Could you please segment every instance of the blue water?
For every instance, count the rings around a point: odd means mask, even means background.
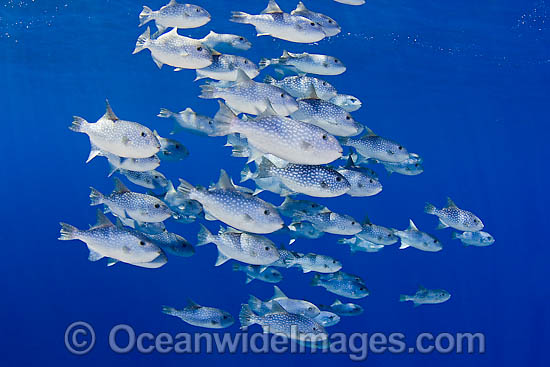
[[[549,9],[546,1],[433,1],[373,0],[357,8],[325,0],[305,2],[310,8],[333,16],[343,28],[342,34],[314,45],[302,45],[256,36],[253,27],[228,22],[231,9],[259,13],[266,1],[199,1],[214,17],[205,27],[180,33],[200,38],[212,30],[243,35],[253,42],[253,48],[244,55],[257,62],[261,56],[277,57],[283,49],[331,54],[340,58],[349,68],[344,75],[326,78],[342,92],[358,96],[365,105],[352,115],[381,135],[388,136],[424,157],[425,173],[415,177],[379,174],[385,190],[375,197],[318,200],[332,209],[362,219],[366,214],[377,224],[404,229],[411,217],[419,228],[436,234],[446,246],[439,254],[391,246],[378,253],[353,255],[330,234],[316,241],[298,240],[292,249],[327,254],[342,260],[346,271],[364,276],[372,295],[358,301],[366,310],[360,317],[344,318],[330,332],[403,332],[411,344],[419,332],[484,332],[486,339],[486,354],[371,354],[363,365],[433,366],[548,365],[549,326],[548,247],[548,119],[550,47]],[[68,130],[73,114],[94,121],[104,113],[104,99],[108,97],[117,116],[146,124],[167,136],[172,122],[155,117],[161,107],[176,111],[190,107],[203,114],[215,114],[217,102],[197,99],[199,88],[193,71],[172,72],[168,66],[158,71],[147,51],[132,56],[135,40],[144,30],[137,27],[142,1],[5,1],[0,7],[0,62],[2,114],[2,263],[1,342],[5,366],[46,364],[96,366],[100,363],[132,365],[196,365],[328,366],[353,364],[347,355],[235,354],[116,354],[109,349],[107,335],[114,324],[131,324],[137,332],[168,333],[203,331],[159,312],[162,304],[183,307],[188,296],[200,304],[220,307],[236,315],[250,292],[264,299],[272,296],[272,286],[258,281],[244,286],[244,274],[231,271],[231,265],[214,268],[215,246],[200,247],[193,258],[171,258],[166,266],[154,271],[121,264],[107,269],[104,262],[90,263],[83,243],[57,241],[60,220],[83,228],[95,222],[95,208],[89,207],[89,185],[108,193],[113,186],[102,158],[85,165],[89,144],[86,137]],[[192,153],[186,161],[162,164],[160,170],[175,182],[179,177],[203,186],[217,179],[221,167],[237,178],[244,162],[231,156],[223,138],[199,137],[184,133],[177,136]],[[487,248],[464,247],[451,239],[449,230],[435,232],[436,218],[422,213],[425,200],[442,207],[446,196],[480,216],[497,243]],[[308,286],[312,276],[290,268],[279,285],[289,296],[327,305],[338,298],[319,287]],[[63,339],[66,326],[79,319],[92,324],[98,338],[94,349],[85,356],[74,356],[66,350]],[[397,301],[400,293],[413,293],[419,285],[450,290],[452,298],[442,305],[417,307]],[[167,223],[169,229],[194,242],[199,224]],[[295,1],[279,0],[282,9],[294,9]],[[278,205],[283,200],[269,193],[261,197]],[[150,0],[146,3],[155,10],[165,2]],[[238,322],[227,330],[238,332]]]

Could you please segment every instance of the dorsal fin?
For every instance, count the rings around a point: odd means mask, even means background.
[[[426,289],[424,286],[420,285],[419,286],[418,290],[421,291],[425,291]]]
[[[271,309],[269,313],[288,313],[278,302],[274,301],[272,303]]]
[[[412,220],[413,219],[410,219],[409,228],[410,229],[415,231],[419,231],[415,224]]]
[[[447,197],[447,207],[450,208],[457,208],[456,204],[453,201],[450,197]]]
[[[332,212],[330,212],[329,216],[329,220],[334,221],[332,220],[336,220],[338,215],[336,213]]]
[[[192,108],[188,107],[186,109],[181,112],[191,113],[195,113],[195,112]]]
[[[209,37],[210,36],[216,36],[219,34],[217,33],[212,30],[210,30],[210,31],[206,37],[205,38]]]
[[[297,5],[295,11],[296,12],[301,12],[306,11],[308,10],[304,4],[304,3],[300,1]]]
[[[307,98],[305,99],[319,99],[318,95],[317,95],[315,87],[313,83],[311,83],[308,88],[307,94]]]
[[[346,168],[355,168],[355,163],[354,163],[352,155],[350,154],[348,157],[345,167]]]
[[[237,72],[237,77],[235,82],[238,84],[241,83],[248,83],[252,81],[252,80],[243,70],[239,68]]]
[[[265,102],[266,104],[266,109],[257,116],[257,118],[261,118],[271,116],[278,115],[276,111],[274,109],[271,103],[267,98]]]
[[[286,59],[291,58],[291,55],[287,50],[283,50],[282,56],[279,58],[283,59]]]
[[[98,229],[98,228],[114,226],[113,224],[105,215],[99,208],[96,213],[96,224],[92,227],[89,229]]]
[[[367,127],[365,127],[365,134],[364,132],[363,136],[377,136],[377,134],[373,132],[374,131]]]
[[[115,224],[116,222],[116,227],[119,228],[124,228],[124,225],[121,219],[119,218],[117,218]]]
[[[369,215],[365,215],[365,219],[363,220],[363,224],[365,225],[372,224],[368,216]]]
[[[114,121],[115,121],[119,120],[117,116],[114,113],[109,103],[108,99],[106,99],[106,111],[102,118],[105,118]]]
[[[153,134],[157,139],[157,140],[161,141],[159,140],[163,139],[158,133],[156,130],[153,130]]]
[[[189,298],[187,301],[187,308],[196,309],[201,308],[201,306],[193,301],[193,300]]]
[[[223,54],[219,52],[214,49],[210,48],[211,54],[214,56],[220,56]]]
[[[226,189],[235,190],[235,187],[232,182],[226,171],[222,168],[220,171],[220,176],[218,181],[216,185],[217,188],[222,189]]]
[[[275,1],[276,0],[269,0],[268,6],[260,13],[263,14],[268,14],[279,13],[283,13],[283,12],[279,6]]]
[[[337,299],[333,302],[332,306],[341,305],[342,305],[342,302],[338,299]]]
[[[123,193],[130,192],[130,190],[124,185],[120,179],[115,177],[114,179],[115,185],[114,193]]]
[[[271,299],[288,298],[278,286],[274,286],[274,294],[272,298]]]
[[[176,0],[170,0],[168,4],[168,5],[172,5],[177,4]]]

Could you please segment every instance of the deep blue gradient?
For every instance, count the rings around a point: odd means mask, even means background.
[[[324,53],[339,57],[349,68],[342,76],[326,78],[342,92],[358,96],[365,104],[353,116],[381,135],[390,137],[423,156],[426,172],[413,178],[379,172],[385,190],[371,198],[342,197],[318,201],[332,209],[361,219],[367,214],[374,223],[402,229],[411,217],[420,229],[436,234],[445,244],[444,251],[434,254],[391,246],[378,253],[353,255],[330,234],[316,241],[297,240],[292,249],[331,255],[343,261],[344,270],[364,277],[372,294],[359,302],[367,311],[357,318],[345,318],[330,332],[404,332],[411,344],[419,332],[484,332],[488,347],[485,355],[370,355],[365,365],[447,366],[548,365],[549,326],[548,247],[548,122],[550,46],[549,9],[545,1],[435,1],[374,0],[357,8],[328,0],[306,1],[307,7],[333,16],[343,28],[342,34],[314,45],[302,45],[256,36],[253,27],[228,22],[231,9],[259,13],[268,1],[200,1],[194,2],[210,11],[214,19],[204,27],[179,33],[199,38],[212,31],[245,35],[254,45],[245,55],[256,62],[262,57],[278,57],[283,51]],[[153,363],[169,366],[247,365],[284,366],[353,364],[346,355],[159,355],[118,355],[108,349],[107,336],[112,325],[128,323],[139,332],[203,332],[159,311],[162,304],[183,307],[188,296],[203,305],[218,306],[236,315],[250,292],[264,299],[272,296],[272,285],[256,282],[244,285],[244,274],[233,272],[229,264],[215,268],[216,248],[212,245],[199,248],[193,258],[171,258],[163,269],[149,270],[120,264],[108,269],[104,262],[90,263],[83,242],[58,242],[59,220],[84,228],[95,221],[95,209],[89,206],[89,185],[109,193],[113,187],[103,158],[84,164],[90,147],[86,136],[68,130],[73,114],[94,121],[104,113],[104,100],[108,97],[118,117],[141,122],[167,136],[173,124],[156,116],[162,106],[177,112],[190,106],[199,113],[213,115],[217,109],[216,101],[198,99],[200,82],[194,82],[194,71],[173,72],[169,66],[158,70],[147,51],[132,55],[136,39],[145,29],[137,27],[142,1],[25,1],[5,1],[0,8],[0,62],[2,114],[2,263],[1,342],[3,365],[63,365],[96,366],[101,363],[143,366]],[[182,133],[177,136],[192,152],[186,161],[163,164],[159,169],[175,182],[180,176],[192,183],[205,185],[216,180],[222,167],[237,179],[245,161],[231,157],[224,138],[208,138]],[[444,206],[446,196],[480,216],[497,243],[487,248],[466,248],[450,238],[451,230],[435,231],[436,218],[422,213],[425,201]],[[332,303],[337,297],[321,288],[309,286],[312,275],[288,268],[280,286],[290,297],[307,299],[318,304]],[[85,357],[72,356],[64,347],[63,334],[67,325],[81,319],[94,325],[98,338],[95,349]],[[419,285],[450,290],[452,298],[445,304],[415,308],[409,303],[398,303],[399,293],[413,293]],[[199,225],[168,222],[168,228],[194,242]],[[288,12],[296,6],[293,0],[280,0],[280,6]],[[283,199],[268,193],[260,196],[278,205]],[[158,9],[165,1],[147,0],[150,7]],[[216,230],[219,223],[208,222],[209,229]],[[238,332],[238,322],[227,330]]]

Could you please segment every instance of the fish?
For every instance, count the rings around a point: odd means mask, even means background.
[[[221,87],[209,84],[201,86],[201,94],[198,98],[209,99],[215,99],[220,98],[224,100],[227,105],[234,110],[244,113],[259,115],[268,108],[268,104],[279,116],[288,116],[298,109],[298,104],[294,98],[282,89],[273,85],[252,81],[245,72],[239,69],[235,83],[231,86]]]
[[[447,198],[447,207],[438,210],[433,204],[426,203],[424,211],[428,214],[434,215],[439,218],[439,224],[437,229],[452,227],[453,228],[461,231],[476,232],[482,230],[484,226],[483,222],[474,214],[468,211],[458,208],[454,202],[449,198]]]
[[[278,249],[278,250],[280,257],[278,260],[268,265],[271,266],[278,267],[287,268],[291,266],[290,264],[291,260],[298,258],[303,255],[299,253],[285,249],[282,245]]]
[[[205,46],[198,40],[179,35],[176,27],[155,39],[151,38],[149,26],[146,31],[138,37],[133,54],[139,53],[145,49],[150,51],[153,60],[160,70],[164,64],[174,67],[176,72],[182,69],[198,69],[206,67],[212,64],[214,55],[219,53]]]
[[[162,306],[162,312],[166,314],[180,318],[183,321],[191,325],[199,327],[217,329],[227,328],[234,323],[234,319],[230,313],[217,308],[202,306],[189,299],[186,307],[180,310],[167,306]]]
[[[287,261],[287,263],[291,266],[299,265],[302,269],[303,273],[308,273],[312,271],[322,273],[333,273],[339,271],[342,267],[342,263],[339,261],[329,256],[324,255],[320,255],[312,253],[309,253],[305,255],[298,258]]]
[[[341,239],[338,240],[338,243],[343,244],[348,244],[350,248],[351,253],[354,253],[358,251],[369,252],[378,252],[385,247],[383,245],[379,245],[366,240],[359,238],[357,235],[351,238]]]
[[[365,281],[359,276],[354,274],[344,272],[344,271],[340,270],[340,271],[334,273],[324,274],[319,274],[319,279],[324,281],[328,281],[332,279],[343,279],[352,281],[361,284],[365,285]]]
[[[210,48],[223,53],[229,53],[237,51],[245,51],[251,48],[252,46],[251,42],[246,39],[245,37],[231,34],[219,34],[211,30],[208,35],[198,41]]]
[[[153,20],[154,20],[158,30],[156,34],[160,35],[168,28],[172,28],[187,29],[200,27],[208,23],[211,19],[211,15],[203,8],[199,6],[190,4],[180,4],[175,1],[177,0],[171,0],[168,4],[155,11],[144,5],[142,11],[139,15],[140,27]]]
[[[166,231],[166,228],[163,222],[158,222],[152,223],[142,222],[136,221],[130,218],[120,217],[122,216],[117,216],[117,226],[119,221],[125,226],[129,227],[138,231],[146,235],[153,234],[160,234]],[[111,213],[114,214],[116,217],[116,213]],[[106,211],[110,211],[109,209]]]
[[[309,222],[294,222],[289,225],[290,226],[282,228],[279,232],[283,233],[287,235],[291,238],[289,244],[294,243],[296,239],[300,238],[315,239],[319,238],[324,235],[324,232],[318,230]]]
[[[342,94],[338,94],[335,96],[331,97],[328,101],[342,108],[348,112],[353,112],[361,108],[362,102],[356,97],[349,95]]]
[[[110,168],[108,176],[109,177],[116,172],[121,169],[132,170],[138,172],[144,172],[156,169],[160,164],[160,158],[156,155],[146,158],[126,158],[120,157],[108,152],[100,151],[97,156],[102,156],[107,158]]]
[[[311,92],[311,88],[315,89],[316,94],[320,99],[329,100],[338,94],[334,86],[323,80],[313,77],[304,75],[296,76],[289,76],[281,80],[277,80],[269,75],[264,78],[264,83],[274,85],[284,90],[292,96],[299,99],[309,98]]]
[[[146,263],[152,261],[162,254],[162,250],[144,235],[139,232],[120,226],[115,226],[99,209],[97,212],[97,221],[95,225],[87,230],[81,230],[73,226],[66,223],[60,223],[61,227],[59,240],[79,240],[85,243],[89,250],[89,260],[95,262],[105,257],[115,259],[129,264],[142,263]]]
[[[179,161],[184,159],[189,156],[189,152],[187,148],[183,144],[176,140],[161,137],[156,131],[152,131],[162,146],[158,155],[161,160],[166,161]]]
[[[233,263],[233,271],[243,271],[246,275],[246,285],[256,279],[269,283],[278,283],[283,280],[283,275],[276,269],[270,268],[266,268],[259,265],[245,265],[238,263]]]
[[[317,306],[308,301],[288,298],[278,286],[274,286],[274,295],[268,301],[264,302],[254,296],[250,295],[248,304],[255,313],[259,315],[266,315],[272,311],[272,306],[276,303],[282,307],[288,312],[295,314],[301,315],[306,317],[313,318],[320,314],[320,311]]]
[[[275,38],[297,43],[313,43],[324,39],[326,35],[321,25],[307,18],[301,16],[284,13],[274,0],[269,0],[268,6],[258,15],[253,15],[243,12],[237,11],[233,11],[230,21],[237,23],[250,24],[256,28],[257,34],[259,36],[269,35]]]
[[[409,153],[409,158],[401,162],[396,163],[392,162],[383,162],[371,159],[371,161],[382,164],[387,172],[390,174],[395,172],[403,175],[412,176],[421,174],[424,170],[422,163],[422,158],[418,154],[414,153]]]
[[[400,238],[401,244],[400,249],[404,249],[408,247],[413,247],[423,251],[432,252],[437,252],[443,249],[442,243],[438,239],[431,235],[424,232],[420,232],[412,220],[410,220],[408,229],[402,231],[398,230],[394,230],[394,234]]]
[[[328,336],[323,326],[317,322],[308,317],[288,312],[276,302],[273,303],[270,313],[263,315],[258,315],[254,313],[248,304],[243,304],[239,315],[239,319],[241,324],[241,329],[245,329],[249,326],[255,324],[261,325],[264,333],[270,333],[279,335],[283,335],[291,339],[306,341],[314,340],[318,341],[327,340]]]
[[[90,141],[91,149],[89,156],[86,163],[90,162],[94,158],[103,152],[107,152],[123,158],[148,158],[159,152],[160,148],[160,143],[156,138],[150,129],[136,122],[121,120],[115,115],[107,99],[106,102],[106,112],[96,123],[90,123],[81,117],[74,116],[72,124],[69,128],[70,130],[88,135]]]
[[[301,212],[297,212],[293,218],[294,220],[311,222],[316,229],[323,232],[340,235],[354,235],[362,231],[362,225],[350,216],[336,213],[334,212],[325,212],[314,214],[308,214]]]
[[[346,194],[353,197],[364,197],[373,196],[381,192],[383,188],[381,183],[362,168],[355,165],[351,157],[350,157],[347,162],[346,166],[337,168],[337,172],[344,176],[350,185],[350,190],[347,191]]]
[[[110,211],[114,213],[119,217],[128,217],[137,221],[150,223],[161,222],[171,217],[173,213],[168,206],[162,201],[156,197],[140,193],[132,192],[117,178],[115,178],[115,190],[107,197],[91,186],[90,200],[91,198],[91,206],[101,205],[102,204],[108,207]]]
[[[363,131],[364,126],[354,120],[350,113],[338,106],[326,101],[319,99],[312,85],[309,98],[298,100],[298,110],[292,113],[291,117],[297,120],[305,122],[319,127],[331,134],[335,136],[341,136],[345,137],[357,135]]]
[[[340,321],[340,316],[332,312],[328,311],[321,311],[320,314],[313,318],[313,319],[324,327],[328,327],[333,326],[339,323]]]
[[[356,234],[356,238],[357,237],[363,240],[371,242],[378,245],[391,245],[399,241],[399,237],[395,235],[392,229],[377,225],[371,223],[367,216],[364,222],[362,231]]]
[[[339,158],[342,154],[343,150],[335,137],[318,127],[278,115],[269,105],[264,112],[254,119],[239,119],[227,106],[220,102],[220,109],[214,118],[220,135],[238,133],[246,137],[249,145],[254,147],[259,153],[269,153],[290,163],[318,165],[329,163]],[[249,157],[250,162],[260,157]]]
[[[195,250],[193,245],[184,238],[174,233],[169,232],[166,230],[159,234],[145,234],[155,244],[167,253],[177,256],[184,257],[189,257],[195,254]]]
[[[241,70],[251,79],[255,78],[259,73],[258,67],[250,60],[244,57],[226,54],[212,56],[213,60],[212,64],[204,68],[198,69],[196,71],[196,76],[195,80],[198,80],[206,78],[225,81],[236,81],[238,76],[238,71]]]
[[[283,184],[293,192],[316,197],[335,197],[343,195],[350,190],[351,186],[344,176],[332,168],[319,165],[304,165],[288,163],[283,166],[277,166],[264,156],[257,167],[257,172],[250,176],[255,179],[266,179],[275,177],[281,180]]]
[[[163,174],[155,170],[144,172],[138,172],[121,169],[119,169],[119,173],[123,175],[131,182],[137,185],[154,190],[159,190],[165,192],[168,187],[169,182]]]
[[[299,1],[295,9],[289,14],[293,15],[297,15],[302,16],[320,25],[327,37],[335,36],[337,34],[341,32],[341,28],[335,20],[328,16],[317,12],[312,11],[306,8],[303,2]]]
[[[407,295],[400,295],[400,302],[412,301],[415,307],[424,304],[437,304],[445,302],[451,298],[451,294],[445,290],[441,289],[427,289],[420,285],[418,290],[415,294],[411,296]]]
[[[337,295],[349,298],[356,299],[367,297],[370,293],[366,286],[363,282],[359,282],[341,275],[323,279],[320,274],[316,274],[311,282],[311,286],[320,286],[324,288],[328,291]]]
[[[277,207],[279,213],[287,217],[293,217],[297,212],[301,212],[310,215],[312,215],[323,212],[331,212],[326,206],[307,200],[297,200],[290,197],[286,197],[282,203]]]
[[[469,232],[467,231],[462,233],[452,232],[452,239],[458,239],[466,246],[474,246],[483,247],[492,245],[495,241],[494,237],[488,233],[483,231],[475,232]]]
[[[409,154],[406,148],[395,142],[377,135],[371,130],[367,128],[366,134],[360,138],[345,137],[340,139],[340,142],[344,145],[352,147],[364,158],[372,158],[386,162],[402,162],[409,158]]]
[[[214,135],[216,131],[213,119],[207,116],[198,114],[190,108],[186,108],[185,110],[175,113],[167,109],[161,107],[160,113],[156,116],[163,118],[170,118],[175,121],[175,125],[171,134],[174,134],[180,131],[185,131],[202,136],[210,136]]]
[[[343,303],[337,299],[332,305],[328,306],[321,305],[320,308],[323,310],[329,311],[341,316],[356,316],[362,314],[364,310],[361,306],[356,304],[350,303]]]
[[[336,2],[344,4],[357,6],[365,4],[366,1],[364,0],[333,0]]]
[[[221,228],[217,235],[213,235],[205,226],[201,224],[201,228],[198,234],[198,241],[197,246],[205,245],[209,243],[213,243],[217,246],[219,254],[215,266],[219,266],[231,259],[234,259],[252,265],[268,265],[278,260],[280,256],[276,247],[270,240],[265,237],[238,231],[232,228],[225,229]]]
[[[168,185],[166,193],[164,195],[163,200],[170,208],[174,213],[173,217],[177,220],[186,223],[193,220],[197,218],[202,211],[202,207],[200,203],[196,201],[187,198],[176,190],[173,185],[172,182],[168,181]]]
[[[304,52],[300,54],[296,53],[292,53],[284,50],[281,57],[273,59],[262,58],[259,63],[259,68],[261,70],[271,65],[280,66],[287,68],[289,68],[297,73],[312,74],[331,76],[340,75],[346,71],[346,66],[337,58],[332,56],[317,54],[311,54]]]
[[[273,233],[283,227],[283,221],[274,206],[250,194],[239,191],[235,186],[225,171],[221,169],[220,178],[216,186],[210,189],[206,189],[202,187],[195,187],[180,178],[180,185],[177,190],[187,198],[198,201],[202,206],[207,220],[219,220],[230,226],[242,231],[261,234]]]
[[[162,267],[169,261],[164,253],[161,253],[160,255],[153,260],[148,262],[136,263],[131,263],[131,266],[132,265],[143,268],[152,269],[156,269]],[[112,266],[118,263],[120,261],[112,258],[107,259],[107,266]]]

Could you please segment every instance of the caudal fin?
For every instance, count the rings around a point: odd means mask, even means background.
[[[277,63],[277,59],[272,59],[262,58],[259,62],[258,66],[260,70],[262,70],[270,65],[275,64]],[[267,80],[267,77],[266,78]],[[267,84],[267,81],[266,82]]]
[[[203,225],[201,223],[200,228],[200,229],[197,236],[197,246],[202,246],[213,242],[214,241],[214,237],[210,231]]]
[[[71,240],[76,239],[76,235],[80,231],[75,227],[66,223],[61,222],[60,225],[61,225],[60,234],[59,240]]]
[[[139,19],[140,23],[139,26],[141,26],[145,24],[154,19],[154,13],[151,8],[147,7],[148,6],[143,6],[143,10],[142,11],[139,15]]]
[[[241,177],[240,181],[241,183],[249,180],[253,178],[254,176],[254,175],[251,171],[248,165],[245,165],[241,172]]]
[[[320,282],[320,278],[321,278],[320,274],[316,274],[313,278],[311,282],[311,285],[314,286],[318,286]]]
[[[158,113],[157,117],[166,118],[171,118],[174,114],[173,112],[167,109],[163,108],[161,108],[159,114]]]
[[[236,11],[232,11],[230,21],[232,22],[245,24],[249,24],[250,20],[250,14],[244,12]]]
[[[71,126],[69,126],[69,129],[76,132],[84,132],[84,130],[85,126],[89,123],[84,119],[82,118],[77,116],[73,116],[73,121]]]
[[[253,324],[257,323],[257,317],[252,310],[249,305],[245,304],[243,304],[241,310],[239,314],[239,320],[241,324],[241,329],[243,329]]]
[[[135,48],[132,54],[135,54],[141,51],[146,48],[147,48],[147,45],[150,40],[150,29],[148,26],[146,30],[143,34],[138,37]]]
[[[264,79],[264,83],[269,84],[273,84],[271,85],[275,84],[276,80],[276,79],[269,75],[267,75]]]
[[[424,209],[425,213],[430,214],[435,214],[437,209],[436,208],[433,204],[429,203],[426,203]]]
[[[401,302],[409,301],[409,297],[406,295],[400,295],[399,300]]]
[[[91,191],[90,194],[91,206],[95,206],[98,205],[103,204],[104,200],[104,195],[93,187],[90,187]]]
[[[163,305],[161,310],[162,312],[163,313],[174,316],[178,316],[177,315],[178,310],[174,308],[169,306],[165,306]]]
[[[206,84],[208,85],[202,85],[200,86],[201,90],[201,95],[200,93],[199,98],[206,99],[213,99],[217,98],[216,93],[217,93],[217,89],[215,86]]]
[[[193,185],[182,179],[180,179],[180,184],[177,189],[178,192],[184,195],[185,198],[188,198],[190,194],[194,189]]]

